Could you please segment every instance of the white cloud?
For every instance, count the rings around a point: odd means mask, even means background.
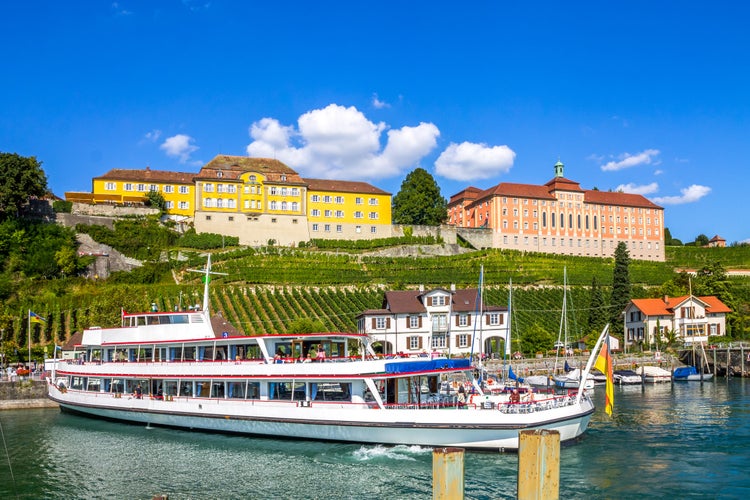
[[[616,171],[644,164],[650,164],[655,161],[654,159],[661,151],[654,149],[649,149],[631,156],[628,152],[620,155],[618,161],[611,161],[600,167],[602,171]]]
[[[168,138],[159,146],[169,157],[178,158],[181,163],[187,163],[192,153],[198,150],[200,148],[191,143],[195,140],[186,134],[179,134]]]
[[[652,201],[661,205],[676,205],[696,202],[711,192],[711,188],[706,186],[696,185],[692,185],[688,187],[680,190],[681,194],[680,196],[670,196],[653,198]]]
[[[387,127],[384,123],[373,123],[361,112],[355,108],[331,104],[324,108],[310,111],[299,117],[297,129],[282,124],[274,118],[264,118],[252,124],[249,131],[252,142],[245,148],[250,157],[272,157],[286,163],[306,177],[342,179],[377,179],[391,177],[401,174],[405,169],[412,167],[435,148],[440,131],[432,123],[421,123],[414,127],[404,127],[388,131],[385,146],[381,148],[380,138]]]
[[[661,175],[665,172],[664,171],[660,169],[656,169],[653,174],[656,176]]]
[[[386,102],[379,99],[377,94],[373,94],[372,103],[373,107],[377,109],[388,108],[390,108],[390,104]]]
[[[132,14],[132,11],[129,11],[123,7],[117,2],[112,2],[111,7],[116,15],[123,16],[127,16]]]
[[[162,131],[157,129],[151,130],[153,131],[148,132],[144,135],[144,139],[150,142],[157,142],[160,137],[162,133]]]
[[[436,161],[436,173],[441,176],[452,180],[467,181],[490,178],[499,174],[506,173],[512,168],[516,154],[506,145],[490,147],[483,144],[464,142],[460,144],[451,143]]]
[[[658,183],[654,182],[649,184],[643,185],[636,185],[632,183],[624,184],[619,185],[614,191],[621,191],[627,193],[645,195],[655,193],[658,191]]]

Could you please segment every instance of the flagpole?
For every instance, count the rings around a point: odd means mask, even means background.
[[[31,320],[30,322],[31,316],[31,312],[29,308],[27,317],[28,325],[28,354],[29,352],[28,361],[28,368],[30,371],[31,367]]]

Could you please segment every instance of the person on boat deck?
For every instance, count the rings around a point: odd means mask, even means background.
[[[510,403],[519,403],[520,401],[520,395],[518,390],[517,388],[512,390],[511,394],[509,399]]]
[[[164,399],[163,390],[160,386],[159,388],[155,397],[155,398],[159,400],[163,400]]]
[[[464,407],[466,403],[466,395],[465,390],[463,385],[460,385],[458,389],[457,401],[459,406],[460,407]]]
[[[135,389],[134,392],[134,397],[137,399],[142,399],[142,388],[140,384],[138,384]]]
[[[306,357],[302,362],[305,363],[311,363],[312,361],[312,359],[310,354],[309,351]]]
[[[326,358],[326,354],[324,349],[322,345],[319,345],[318,348],[317,352],[316,359],[318,362],[324,362]]]

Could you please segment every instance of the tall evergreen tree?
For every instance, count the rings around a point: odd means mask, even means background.
[[[393,222],[397,224],[432,225],[439,225],[447,219],[447,202],[441,194],[440,189],[432,176],[425,169],[418,168],[407,175],[401,186],[400,190],[393,199],[392,214]]]
[[[613,273],[613,282],[610,303],[610,331],[615,332],[622,332],[624,327],[624,320],[622,313],[630,300],[631,294],[631,284],[629,274],[629,267],[630,259],[626,244],[621,241],[615,249],[615,265]]]

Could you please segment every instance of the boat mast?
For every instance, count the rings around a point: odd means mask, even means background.
[[[506,359],[510,359],[511,347],[511,338],[512,306],[512,278],[510,278],[509,284],[508,305],[507,309],[508,311],[508,315],[507,330],[505,342],[505,347],[503,355],[503,375],[504,381],[506,376]]]
[[[203,274],[204,287],[203,298],[202,310],[204,314],[207,318],[210,318],[209,311],[209,284],[211,275],[222,275],[226,276],[228,273],[215,272],[211,271],[211,255],[209,252],[207,260],[207,263],[204,269],[188,269],[189,271],[196,272]]]
[[[479,357],[479,366],[482,367],[483,363],[483,322],[481,320],[483,316],[483,290],[484,276],[483,263],[480,268],[479,298],[479,312],[480,334]]]

